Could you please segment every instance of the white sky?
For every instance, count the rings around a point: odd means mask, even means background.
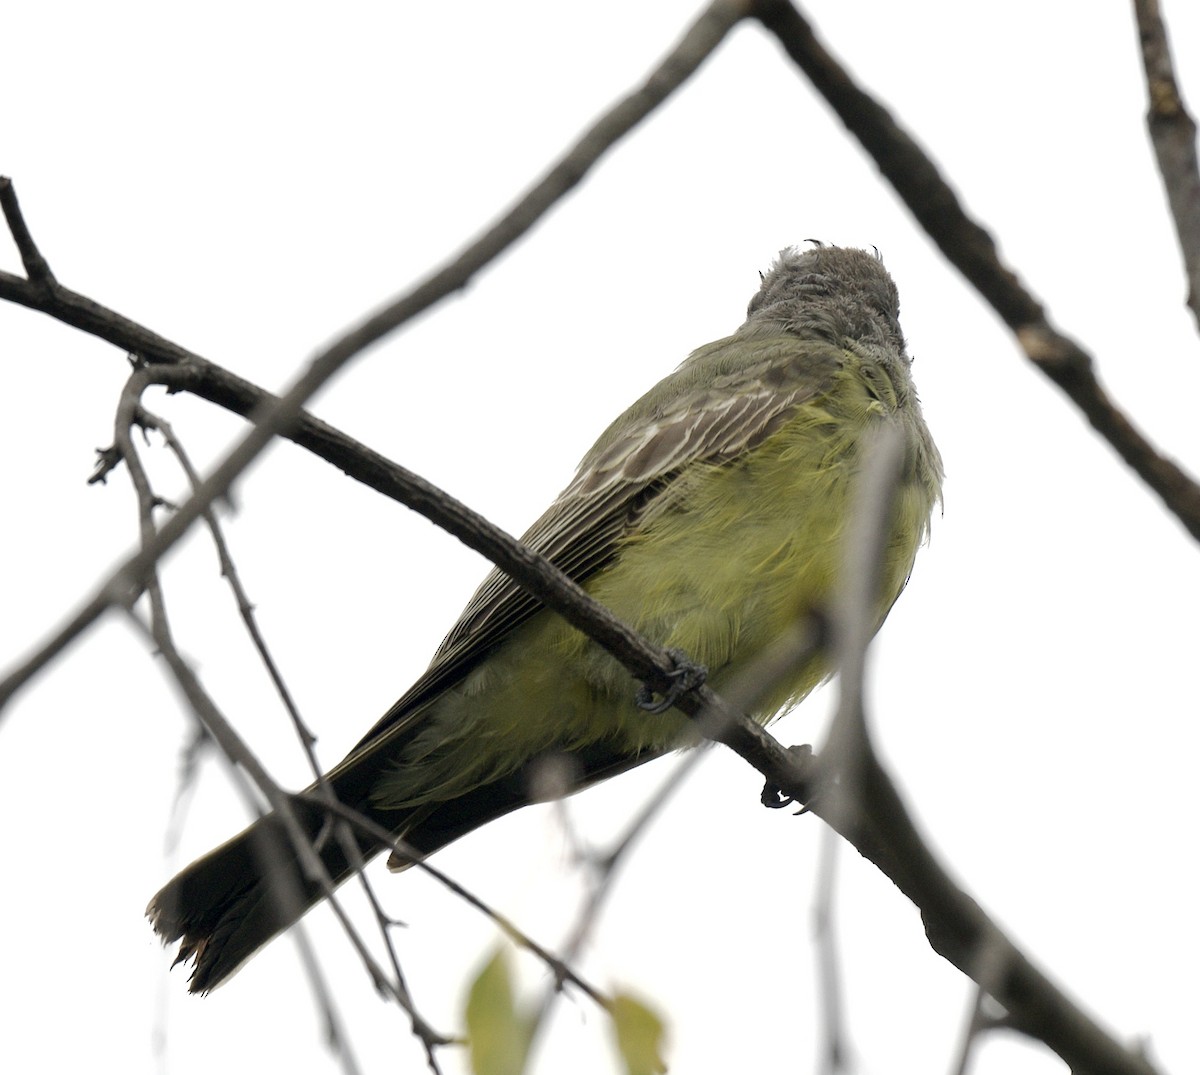
[[[865,157],[758,27],[744,26],[676,99],[608,157],[569,202],[468,290],[371,352],[316,401],[314,411],[519,533],[569,478],[575,462],[611,417],[699,345],[732,330],[776,249],[809,238],[880,248],[898,284],[925,409],[947,464],[946,511],[872,654],[871,706],[880,746],[927,832],[969,889],[1073,996],[1128,1040],[1145,1036],[1165,1071],[1195,1071],[1198,926],[1193,785],[1197,752],[1195,614],[1200,574],[1195,545],[1020,354],[1001,327],[920,234]],[[339,5],[24,4],[7,13],[0,171],[14,177],[30,225],[61,281],[260,384],[282,387],[315,347],[462,245],[675,41],[692,3],[406,5],[364,2]],[[245,818],[219,767],[206,769],[177,858],[161,851],[187,719],[142,642],[113,617],[0,717],[0,804],[7,866],[0,923],[0,1071],[159,1070],[153,1043],[164,1032],[166,1071],[331,1071],[290,941],[276,942],[212,998],[189,998],[141,916],[147,899],[176,867],[237,829]],[[988,6],[819,2],[807,6],[830,44],[928,147],[1060,325],[1094,353],[1105,383],[1164,449],[1197,469],[1196,351],[1174,239],[1143,127],[1144,97],[1131,12],[1122,4],[1020,2]],[[667,1012],[673,1072],[814,1070],[816,1009],[810,916],[820,823],[758,806],[759,777],[716,750],[632,858],[583,966],[601,986],[635,988]],[[239,486],[228,535],[269,639],[331,764],[418,674],[486,567],[474,554],[290,445],[278,445]],[[23,309],[0,306],[7,497],[0,648],[6,666],[62,617],[137,535],[133,498],[122,473],[102,489],[85,486],[94,447],[106,445],[126,364],[120,352]],[[927,949],[915,910],[851,851],[843,855],[839,904],[849,1035],[862,1072],[948,1071],[969,994],[967,981]],[[283,781],[304,782],[303,761],[239,632],[206,543],[193,540],[168,563],[168,598],[179,640],[220,702]],[[531,808],[464,839],[436,862],[552,946],[565,934],[578,894],[552,812]],[[409,923],[400,951],[421,1009],[442,1030],[456,1031],[464,986],[495,936],[487,922],[413,873],[380,883],[392,911]],[[365,1070],[421,1071],[421,1055],[397,1012],[376,1000],[324,910],[309,917]],[[604,1020],[587,1002],[566,1002],[536,1061],[537,1072],[614,1072]],[[667,774],[660,762],[571,801],[570,816],[591,841],[604,841]],[[148,397],[206,466],[243,428],[241,421],[189,398]],[[1165,0],[1185,92],[1200,106],[1200,8]],[[976,1073],[1062,1071],[1056,1058],[997,1037],[981,1048]],[[775,728],[784,742],[819,741],[833,695],[822,691]],[[0,267],[19,270],[15,249],[0,242]],[[522,960],[530,997],[545,978]],[[182,487],[162,464],[163,491]]]

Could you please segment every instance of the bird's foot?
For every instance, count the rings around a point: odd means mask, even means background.
[[[808,812],[809,805],[793,795],[786,792],[778,786],[768,780],[764,785],[760,800],[765,807],[772,809],[783,809],[799,801],[801,808],[796,815]],[[815,757],[811,745],[802,744],[788,747],[787,751],[800,766],[809,766]]]
[[[671,672],[667,674],[671,684],[659,700],[655,700],[655,691],[645,684],[640,687],[635,698],[637,706],[647,712],[655,714],[664,712],[673,706],[683,694],[702,685],[707,678],[708,670],[706,666],[692,662],[681,649],[668,649],[667,653],[674,666]]]

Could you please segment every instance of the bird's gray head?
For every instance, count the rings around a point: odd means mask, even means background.
[[[883,345],[904,355],[904,340],[899,324],[899,298],[896,286],[877,253],[857,249],[818,244],[805,252],[792,247],[781,251],[773,266],[762,278],[761,287],[748,305],[746,329],[770,326],[777,331],[779,325],[802,336],[818,336],[840,345],[845,338]]]

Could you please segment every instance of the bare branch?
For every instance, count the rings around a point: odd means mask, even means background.
[[[135,376],[123,389],[117,410],[115,444],[127,467],[137,497],[140,531],[144,542],[154,533],[153,512],[161,500],[154,494],[131,435],[134,426],[143,424],[144,413],[138,402],[142,388]],[[347,1075],[356,1075],[358,1068],[326,981],[302,934],[299,944],[302,959],[326,1028],[326,1037]],[[148,577],[146,590],[150,605],[150,632],[158,651],[173,670],[187,667],[175,645],[167,616],[157,568]],[[177,673],[176,681],[189,697],[198,718],[200,713],[199,699],[208,697],[193,676],[190,684]],[[280,881],[277,897],[285,902],[296,897],[287,887],[290,877]],[[207,707],[216,713],[216,707],[209,700]],[[140,625],[130,608],[130,618]],[[207,723],[203,727],[213,734]]]
[[[1110,399],[1093,372],[1091,356],[1050,323],[1041,304],[1023,286],[1015,273],[1001,262],[991,235],[969,216],[930,158],[879,103],[862,89],[817,39],[808,23],[788,0],[760,0],[754,12],[874,159],[878,167],[943,254],[984,297],[1014,333],[1026,356],[1069,396],[1096,429],[1196,538],[1200,540],[1200,484],[1156,449]]]
[[[336,800],[329,800],[319,796],[303,795],[297,798],[344,820],[384,848],[389,848],[406,859],[411,859],[414,868],[424,872],[493,921],[513,942],[531,952],[551,969],[557,981],[568,981],[575,985],[601,1007],[607,1010],[612,1006],[612,1000],[569,967],[566,962],[539,944],[517,927],[515,923],[437,868],[417,856],[409,845],[366,816]]]
[[[427,1024],[410,1006],[406,993],[390,980],[371,955],[337,898],[332,880],[296,818],[291,806],[291,797],[276,784],[259,761],[208,696],[187,662],[169,645],[165,648],[159,646],[176,682],[225,755],[248,775],[282,821],[306,875],[320,884],[330,905],[361,960],[368,969],[373,981],[402,1006],[413,1020],[414,1029],[423,1039],[442,1044],[448,1040]],[[291,877],[287,871],[280,870],[281,878]]]
[[[833,640],[839,679],[839,703],[822,757],[825,764],[839,777],[838,794],[831,798],[835,807],[840,800],[851,806],[857,801],[858,761],[871,751],[865,713],[865,671],[867,650],[876,628],[876,612],[886,548],[890,535],[893,505],[897,494],[905,445],[899,428],[883,426],[863,448],[864,464],[854,499],[854,509],[847,535],[841,578],[833,609]]]
[[[303,720],[293,697],[258,625],[253,603],[245,589],[216,514],[210,508],[203,511],[202,518],[210,533],[217,556],[221,575],[228,583],[247,633],[288,715],[316,778],[320,779],[323,771],[313,751],[315,737]],[[193,490],[199,486],[201,480],[184,446],[167,421],[139,404],[135,417],[139,425],[159,432],[179,464]]]
[[[1186,106],[1176,78],[1169,43],[1158,0],[1134,0],[1149,102],[1147,125],[1168,199],[1184,261],[1189,287],[1187,302],[1200,328],[1200,170],[1196,149],[1197,127]]]
[[[217,552],[221,573],[232,590],[240,616],[253,645],[287,713],[322,795],[332,797],[333,793],[314,752],[315,737],[306,724],[259,627],[253,605],[245,589],[216,515],[211,508],[202,514]],[[336,825],[336,836],[348,861],[355,869],[355,873],[374,914],[393,974],[393,981],[405,998],[404,1010],[411,1012],[414,1006],[392,939],[389,921],[365,872],[365,860],[347,825],[341,822]],[[169,423],[138,405],[135,419],[142,427],[155,429],[161,434],[180,465],[193,489],[199,485],[200,479],[184,447]],[[425,1049],[427,1060],[432,1070],[439,1070],[433,1050],[437,1042],[422,1034],[420,1027],[414,1027]],[[340,1052],[345,1046],[338,1038],[336,1021],[329,1015],[330,1037]],[[317,988],[318,998],[325,1011],[332,1013],[333,1009],[322,988]],[[314,957],[306,945],[302,952],[306,965],[314,963]],[[312,981],[320,987],[322,980],[314,977]]]
[[[0,207],[18,250],[30,283],[36,288],[44,292],[53,290],[57,286],[57,282],[46,260],[40,252],[25,222],[11,179],[0,175]]]

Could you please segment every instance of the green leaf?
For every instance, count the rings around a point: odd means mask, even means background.
[[[629,1075],[659,1075],[667,1070],[660,1051],[665,1029],[664,1023],[657,1013],[644,1003],[627,994],[617,994],[614,999],[611,1014],[615,1031],[617,1047]]]
[[[517,1010],[511,973],[506,951],[498,947],[470,986],[466,1002],[465,1017],[471,1068],[475,1075],[520,1075],[524,1071],[530,1039],[530,1021]]]

